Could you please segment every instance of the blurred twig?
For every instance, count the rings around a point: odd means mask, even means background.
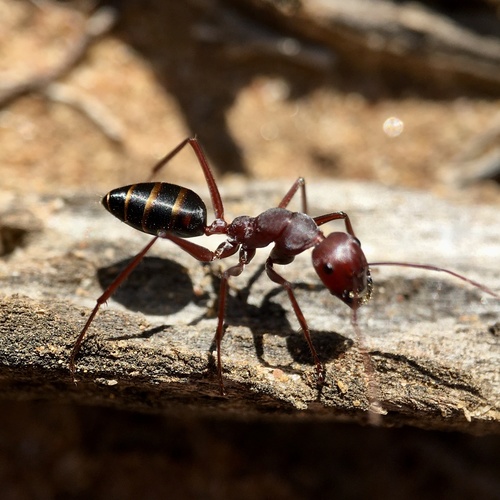
[[[60,61],[59,65],[43,73],[32,75],[23,81],[5,86],[0,93],[0,108],[3,108],[22,96],[32,93],[41,93],[48,99],[73,106],[83,113],[110,139],[117,142],[121,142],[121,126],[113,116],[97,100],[55,82],[65,76],[83,60],[92,44],[112,29],[116,22],[118,15],[116,10],[108,7],[104,7],[97,10],[87,21],[83,32],[79,39],[70,49],[64,58]]]

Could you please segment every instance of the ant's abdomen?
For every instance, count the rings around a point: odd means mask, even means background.
[[[125,223],[145,233],[156,235],[166,232],[185,238],[203,235],[205,231],[207,216],[206,206],[199,196],[193,191],[180,186],[166,183],[158,182],[154,183],[142,183],[126,186],[112,190],[103,198],[102,203],[109,212]]]

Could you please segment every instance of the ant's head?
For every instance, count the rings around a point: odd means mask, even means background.
[[[356,309],[370,299],[372,291],[372,282],[367,261],[357,238],[347,233],[335,232],[329,235],[316,246],[312,253],[313,265],[318,275],[331,294],[337,297],[350,307]]]

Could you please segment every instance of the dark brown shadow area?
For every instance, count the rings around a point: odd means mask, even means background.
[[[173,261],[154,257],[145,257],[143,260],[119,288],[113,296],[114,300],[131,310],[153,315],[166,315],[173,314],[184,308],[188,303],[197,298],[193,291],[193,285],[186,268]],[[103,290],[107,288],[114,280],[122,269],[126,267],[132,259],[126,259],[98,270],[98,279]]]
[[[333,498],[412,499],[429,498],[498,498],[498,454],[500,439],[495,435],[479,437],[452,432],[432,432],[411,428],[381,429],[303,419],[299,421],[243,421],[187,418],[183,415],[171,416],[142,414],[108,408],[81,406],[49,402],[4,400],[1,404],[0,427],[3,493],[5,498],[133,499],[145,496],[152,499],[169,498],[274,498],[278,499]]]
[[[284,290],[280,287],[275,287],[265,295],[261,303],[258,307],[247,302],[248,285],[235,296],[228,295],[225,319],[225,323],[229,328],[227,335],[231,334],[230,329],[231,325],[247,327],[251,330],[255,346],[255,351],[260,363],[266,366],[271,366],[265,359],[264,335],[273,335],[286,338],[287,350],[295,362],[308,365],[314,365],[310,350],[302,331],[291,325],[287,318],[289,310],[272,299],[282,294],[286,297]],[[349,349],[353,344],[352,340],[334,331],[319,331],[310,329],[313,344],[320,355],[322,362],[326,363],[336,358]],[[294,285],[294,290],[311,287],[299,284]],[[215,339],[210,348],[210,352],[215,351]],[[286,371],[286,367],[280,365],[280,368]],[[257,271],[254,276],[261,274]],[[266,279],[265,275],[262,279]]]

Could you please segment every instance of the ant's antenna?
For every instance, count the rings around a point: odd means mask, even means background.
[[[480,283],[470,279],[460,274],[450,270],[427,264],[421,264],[402,262],[379,262],[369,263],[369,267],[378,266],[397,266],[414,268],[446,273],[463,281],[471,285],[496,298],[500,299],[500,295],[485,286]]]

